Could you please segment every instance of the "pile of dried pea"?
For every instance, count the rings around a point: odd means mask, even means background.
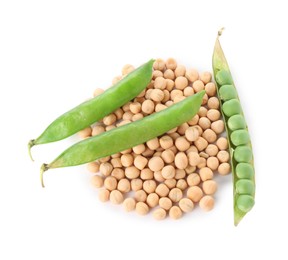
[[[171,219],[179,219],[183,213],[192,211],[196,203],[205,211],[211,210],[214,206],[214,200],[213,196],[217,189],[217,183],[212,179],[216,172],[222,175],[228,174],[230,170],[228,147],[227,139],[221,135],[226,130],[219,109],[219,101],[217,97],[215,84],[211,80],[211,73],[207,72],[199,73],[193,69],[186,69],[183,65],[179,65],[171,58],[165,61],[158,59],[153,64],[153,76],[149,86],[135,98],[112,113],[106,116],[98,123],[79,132],[79,135],[83,138],[94,136],[160,111],[200,91],[205,90],[205,94],[199,112],[189,121],[169,131],[165,134],[129,149],[88,164],[88,170],[96,174],[92,177],[92,184],[97,188],[101,188],[98,193],[100,200],[104,202],[109,200],[115,204],[123,204],[125,211],[135,211],[141,215],[146,215],[152,208],[154,219],[164,219],[168,212]],[[132,65],[125,65],[122,70],[122,76],[114,77],[113,85],[135,69]],[[95,89],[94,97],[104,92],[100,89]]]

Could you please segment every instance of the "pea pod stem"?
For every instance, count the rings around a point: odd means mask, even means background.
[[[32,161],[34,161],[33,157],[32,156],[31,149],[34,145],[35,140],[33,139],[29,141],[28,146],[28,150],[29,156]]]
[[[43,173],[49,169],[63,167],[74,166],[90,162],[117,153],[145,142],[163,134],[172,129],[190,120],[198,111],[201,105],[205,92],[204,90],[188,97],[182,101],[171,106],[161,111],[145,117],[144,118],[111,130],[79,142],[73,145],[60,154],[55,160],[48,164],[43,164],[41,168],[41,181],[43,181]]]
[[[154,61],[153,58],[133,71],[113,86],[100,95],[93,98],[79,105],[67,112],[63,114],[51,123],[38,138],[29,141],[28,146],[29,155],[32,160],[31,149],[34,145],[43,144],[58,141],[70,136],[87,127],[111,113],[135,97],[144,90],[149,83],[152,77],[152,69]]]

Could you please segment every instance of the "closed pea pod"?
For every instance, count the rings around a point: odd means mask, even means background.
[[[69,111],[59,117],[49,125],[43,133],[36,139],[30,141],[28,145],[30,157],[32,158],[30,150],[32,146],[39,144],[43,144],[58,141],[70,136],[87,127],[111,113],[138,95],[142,91],[144,90],[150,81],[152,76],[152,68],[154,60],[151,60],[146,63],[135,70],[118,82],[115,85],[96,97],[81,104]]]
[[[162,111],[153,114],[144,118],[111,130],[77,143],[70,147],[57,157],[54,161],[49,164],[43,164],[41,168],[41,180],[42,178],[43,172],[51,168],[55,168],[79,165],[96,160],[103,157],[117,153],[145,142],[154,138],[178,126],[191,119],[198,111],[205,91],[202,91],[192,96],[188,97],[184,100]]]
[[[255,183],[252,148],[250,138],[240,102],[238,96],[227,61],[224,54],[219,41],[219,36],[223,33],[220,30],[215,44],[212,62],[213,62],[213,69],[216,82],[217,93],[220,98],[220,106],[222,113],[227,134],[228,144],[230,150],[231,160],[231,168],[233,176],[234,216],[234,224],[237,225],[246,214],[254,205],[255,187]],[[221,169],[225,166],[219,166],[219,171],[226,174],[226,169]]]

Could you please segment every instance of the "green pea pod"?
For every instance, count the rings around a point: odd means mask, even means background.
[[[247,126],[244,117],[243,111],[241,107],[240,102],[226,58],[220,44],[219,39],[222,33],[221,29],[216,40],[212,61],[214,76],[216,80],[217,91],[220,101],[220,105],[225,124],[231,159],[231,164],[233,179],[234,216],[234,223],[236,227],[246,213],[250,211],[254,205],[255,193],[255,177],[253,159],[252,148]],[[241,193],[248,189],[251,191],[249,195]]]
[[[154,61],[152,59],[130,73],[120,81],[100,95],[77,106],[71,110],[65,113],[52,122],[38,138],[29,142],[28,145],[30,156],[32,160],[31,152],[31,148],[35,145],[48,143],[58,141],[70,136],[87,127],[111,113],[135,97],[143,91],[149,83],[152,77],[152,69]]]
[[[188,97],[182,101],[171,106],[161,111],[145,117],[144,118],[111,130],[79,142],[70,147],[57,157],[55,160],[48,164],[43,164],[41,168],[41,180],[43,186],[43,172],[49,169],[63,167],[74,166],[90,162],[119,152],[143,143],[165,133],[174,128],[193,118],[200,108],[205,91],[203,91]]]

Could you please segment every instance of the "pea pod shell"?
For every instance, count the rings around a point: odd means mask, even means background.
[[[100,95],[81,104],[60,116],[50,124],[38,138],[29,142],[28,146],[30,157],[31,155],[30,150],[32,146],[39,144],[43,144],[58,141],[70,136],[87,127],[111,113],[135,97],[144,90],[151,80],[154,60],[149,61],[130,73],[120,81]]]
[[[231,165],[233,181],[234,216],[234,224],[237,225],[246,214],[253,207],[255,194],[251,195],[238,195],[236,188],[236,184],[239,179],[240,176],[249,176],[255,188],[255,182],[252,150],[251,143],[246,144],[246,147],[241,146],[242,147],[236,151],[236,158],[240,161],[248,161],[251,166],[249,173],[246,174],[242,172],[246,167],[239,167],[239,177],[236,175],[236,165],[242,165],[242,162],[240,163],[235,160],[235,148],[240,148],[235,146],[230,139],[232,131],[239,129],[247,129],[246,123],[243,114],[239,101],[238,93],[236,97],[235,90],[237,92],[230,71],[229,66],[219,41],[219,37],[223,31],[219,31],[215,44],[212,60],[213,70],[216,81],[217,91],[220,98],[220,105],[225,124],[226,132],[227,132],[229,148],[231,157]],[[227,88],[230,91],[224,95],[220,91],[225,85],[229,85],[233,86],[235,91],[231,91],[230,87],[225,87],[222,92]],[[238,102],[232,101],[236,99]],[[226,107],[223,107],[223,102]],[[248,154],[244,153],[248,152]]]

